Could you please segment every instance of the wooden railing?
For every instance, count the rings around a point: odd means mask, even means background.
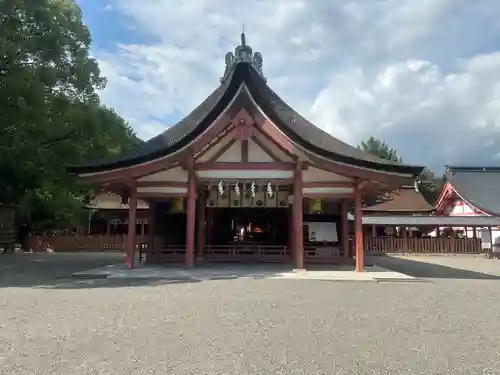
[[[429,238],[422,238],[410,237],[406,238],[392,237],[365,237],[364,242],[365,252],[376,253],[454,253],[473,254],[482,252],[481,244],[481,240],[477,238],[437,238],[433,237]]]
[[[224,261],[231,262],[250,261],[273,262],[283,262],[290,259],[290,250],[288,246],[246,245],[210,245],[205,247],[204,252],[204,259],[207,261]]]
[[[308,245],[304,247],[304,259],[306,263],[337,263],[346,260],[342,258],[343,252],[339,246],[331,245],[320,245],[314,246]]]
[[[36,252],[45,251],[123,251],[127,240],[127,235],[33,235],[29,237],[29,249]],[[137,238],[137,247],[143,242],[143,240],[140,235]]]
[[[148,261],[155,262],[183,262],[185,258],[185,253],[186,249],[185,245],[166,245],[162,243],[162,237],[156,236],[154,240],[154,248],[152,252],[146,256]]]
[[[367,253],[393,253],[397,252],[406,253],[482,253],[481,239],[447,238],[422,238],[410,237],[406,239],[397,237],[364,237],[364,248]],[[35,251],[123,251],[127,240],[127,235],[42,235],[29,237],[29,248]],[[241,245],[211,245],[204,248],[204,258],[208,261],[250,261],[281,262],[291,260],[291,252],[289,246]],[[341,248],[335,246],[304,246],[304,257],[306,261],[317,262],[326,262],[343,257]],[[183,261],[185,253],[185,245],[163,245],[160,237],[155,237],[154,249],[149,256],[167,261]],[[145,254],[147,246],[147,239],[137,235],[137,246]]]

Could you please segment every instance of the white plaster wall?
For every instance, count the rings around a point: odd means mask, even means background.
[[[293,160],[289,155],[284,152],[265,136],[259,133],[258,133],[254,136],[266,147],[278,158],[282,161],[285,162],[292,162]],[[301,152],[300,151],[299,156],[303,153]]]
[[[187,188],[175,187],[140,187],[137,189],[139,194],[140,193],[159,193],[163,194],[168,193],[187,193]]]
[[[168,181],[183,182],[187,182],[188,178],[187,172],[180,167],[176,167],[171,169],[162,171],[157,173],[142,177],[137,181],[144,182],[155,182]]]
[[[452,207],[450,214],[450,216],[479,216],[483,214],[478,213],[470,206],[466,203],[461,200],[458,200]]]
[[[350,179],[346,177],[316,168],[310,166],[307,170],[303,171],[303,182],[319,182],[326,181],[330,182],[335,181],[350,181]]]
[[[241,141],[238,140],[226,151],[215,161],[217,162],[241,162]]]
[[[198,159],[197,158],[197,162],[206,162],[216,155],[219,150],[227,145],[232,139],[226,136],[222,139],[216,144],[212,145],[211,148]]]
[[[250,140],[248,144],[248,158],[249,162],[274,162],[273,158],[269,155],[261,148],[254,142]]]

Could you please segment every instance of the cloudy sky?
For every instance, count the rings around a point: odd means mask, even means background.
[[[104,103],[114,108],[131,123],[139,136],[144,139],[154,136],[186,115],[218,85],[224,68],[224,54],[238,45],[243,22],[249,45],[263,54],[265,74],[271,87],[304,116],[336,137],[353,144],[373,135],[384,139],[401,154],[405,162],[428,165],[439,172],[444,164],[500,164],[500,0],[241,0],[77,0],[93,35],[93,54],[98,58],[102,72],[110,82],[101,97]]]

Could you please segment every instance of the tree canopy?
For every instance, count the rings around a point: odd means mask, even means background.
[[[372,154],[382,159],[388,160],[400,163],[404,160],[400,157],[395,149],[390,147],[385,141],[372,136],[370,138],[362,142],[358,145],[358,148],[365,152]],[[427,166],[423,171],[420,176],[421,183],[419,189],[424,197],[430,204],[434,204],[441,190],[443,182],[443,179],[436,176]]]
[[[106,81],[101,75],[97,61],[89,55],[91,37],[87,26],[83,23],[81,10],[73,0],[2,0],[0,7],[0,202],[17,204],[22,217],[39,227],[70,226],[83,210],[84,202],[93,193],[91,188],[77,185],[73,177],[66,172],[65,166],[113,155],[136,145],[140,142],[126,122],[112,110],[100,105],[98,91],[105,87]]]
[[[374,155],[382,159],[397,162],[401,162],[402,160],[398,155],[394,148],[390,148],[388,144],[384,141],[380,139],[376,138],[372,136],[367,140],[360,143],[359,148],[363,151]]]

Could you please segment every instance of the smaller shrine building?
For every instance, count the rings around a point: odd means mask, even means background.
[[[446,166],[445,177],[446,181],[436,203],[436,215],[459,217],[479,218],[483,217],[500,218],[500,202],[499,198],[500,174],[500,167],[474,166]],[[454,231],[466,237],[471,238],[477,236],[476,229],[486,226],[476,225],[474,226],[457,226],[453,227]],[[500,226],[497,225],[487,228],[491,232],[492,242],[500,245]]]

